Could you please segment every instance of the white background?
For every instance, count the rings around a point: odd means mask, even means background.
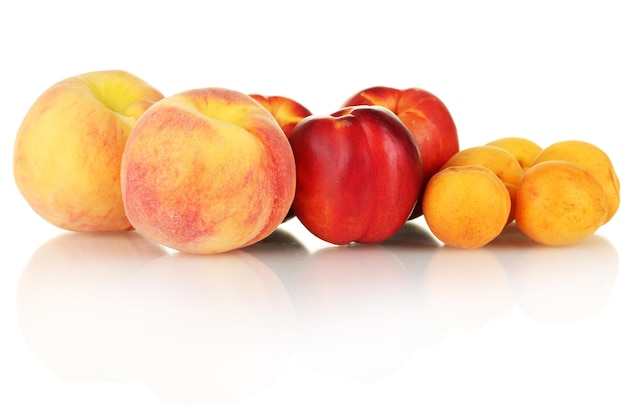
[[[525,136],[544,146],[561,139],[588,139],[609,153],[623,178],[626,101],[626,18],[621,1],[521,1],[247,2],[134,1],[79,2],[24,0],[0,5],[0,120],[2,208],[2,272],[0,290],[0,412],[131,413],[365,412],[626,413],[626,282],[621,259],[626,254],[623,211],[586,242],[562,250],[530,245],[512,232],[482,250],[462,251],[439,248],[420,219],[392,241],[381,246],[328,249],[294,221],[282,226],[278,235],[298,242],[270,242],[217,258],[188,259],[173,255],[135,235],[72,235],[57,229],[32,212],[15,187],[11,167],[14,136],[27,109],[45,89],[61,79],[88,71],[119,68],[140,76],[167,95],[193,87],[222,86],[245,92],[290,96],[319,114],[330,113],[355,92],[368,86],[419,87],[432,91],[446,103],[457,124],[462,148],[480,144],[505,136]]]

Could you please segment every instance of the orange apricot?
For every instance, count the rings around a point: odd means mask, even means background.
[[[428,227],[439,240],[450,246],[464,248],[477,248],[485,245],[497,237],[501,232],[508,221],[511,207],[511,200],[509,192],[503,182],[489,168],[479,165],[450,166],[441,170],[428,181],[422,198],[423,214]]]
[[[543,149],[534,160],[534,164],[550,160],[564,160],[573,162],[578,164],[590,173],[600,184],[607,197],[608,205],[608,212],[605,223],[609,221],[614,215],[618,209],[620,202],[620,183],[613,165],[608,155],[601,149],[595,145],[585,141],[577,140],[566,140],[554,143]]]
[[[568,245],[576,243],[593,234],[605,221],[608,211],[608,201],[601,185],[590,173],[579,165],[569,161],[551,160],[536,164],[526,171],[517,189],[515,212],[515,222],[521,232],[536,242],[549,245]]]
[[[523,169],[513,154],[507,150],[494,146],[484,145],[471,147],[461,150],[448,159],[442,168],[454,166],[481,165],[492,171],[503,182],[517,185],[523,173]]]
[[[496,146],[507,150],[513,154],[523,169],[525,170],[531,166],[536,157],[542,149],[540,145],[529,139],[521,137],[503,137],[505,138],[500,138],[487,143],[486,145]]]

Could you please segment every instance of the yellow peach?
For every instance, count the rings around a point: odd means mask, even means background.
[[[253,244],[271,234],[286,216],[295,195],[295,161],[287,137],[272,114],[250,96],[236,91],[220,88],[205,88],[190,90],[166,97],[151,107],[141,118],[132,130],[122,158],[121,181],[123,200],[129,220],[140,233],[158,243],[183,252],[201,254],[219,253]]]
[[[26,114],[17,133],[13,157],[14,178],[20,192],[35,212],[49,222],[63,229],[75,231],[119,231],[132,229],[125,213],[121,195],[119,173],[122,154],[130,131],[143,112],[155,102],[163,98],[162,94],[144,81],[127,72],[119,70],[107,70],[88,73],[68,78],[53,85],[38,98]]]

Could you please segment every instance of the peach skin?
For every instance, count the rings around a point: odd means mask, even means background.
[[[13,158],[14,179],[20,192],[36,213],[57,227],[73,231],[121,231],[133,229],[125,214],[121,195],[119,174],[122,154],[130,131],[143,112],[155,102],[163,98],[162,94],[144,81],[127,72],[119,70],[104,70],[71,77],[54,84],[37,99],[25,116],[18,131],[15,143]]]
[[[250,96],[236,91],[220,88],[203,88],[185,91],[165,98],[150,108],[139,121],[131,133],[122,159],[121,174],[122,196],[129,220],[138,231],[154,241],[182,252],[197,254],[212,254],[235,249],[255,243],[272,233],[286,216],[295,195],[295,162],[288,140],[272,114]]]

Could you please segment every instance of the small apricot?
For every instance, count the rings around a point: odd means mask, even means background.
[[[506,186],[490,169],[481,165],[450,166],[441,170],[428,181],[422,199],[423,213],[426,223],[434,235],[442,242],[453,247],[468,248],[477,248],[485,245],[497,237],[508,222],[511,208],[511,198]]]
[[[521,137],[505,137],[503,138],[497,139],[487,143],[486,145],[496,146],[507,150],[513,154],[521,166],[524,171],[531,166],[536,157],[542,149],[540,145],[529,139]]]
[[[507,219],[507,224],[508,224],[512,223],[515,219],[515,210],[517,195],[517,186],[509,183],[504,183],[509,193],[511,201],[511,207],[508,220]]]
[[[608,203],[608,212],[605,223],[609,221],[614,215],[618,209],[620,202],[620,183],[613,165],[608,155],[600,148],[588,142],[579,140],[567,140],[556,142],[543,149],[534,160],[534,164],[550,160],[564,160],[573,162],[578,164],[590,173],[601,185],[606,195]]]
[[[600,183],[586,170],[579,165],[569,161],[559,160],[551,160],[536,164],[526,171],[517,189],[515,212],[515,222],[520,231],[536,242],[549,245],[568,245],[576,243],[593,234],[605,221],[608,211],[608,201]]]
[[[524,171],[519,163],[513,154],[507,150],[495,146],[483,145],[471,147],[461,150],[448,159],[442,168],[454,166],[481,165],[492,171],[502,182],[517,185]]]

